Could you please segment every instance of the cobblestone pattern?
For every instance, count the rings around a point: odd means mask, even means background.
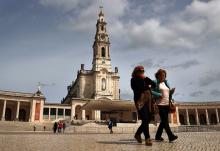
[[[133,134],[72,134],[55,134],[48,133],[46,134],[40,133],[32,134],[34,133],[26,134],[0,134],[0,150],[3,151],[90,151],[94,150],[101,151],[136,151],[134,150],[141,151],[146,151],[150,150],[157,151],[220,151],[220,132],[202,132],[198,133],[194,132],[192,133],[176,133],[180,137],[177,141],[173,143],[169,143],[166,136],[164,134],[165,142],[154,142],[152,147],[146,146],[144,144],[138,144],[133,138]]]

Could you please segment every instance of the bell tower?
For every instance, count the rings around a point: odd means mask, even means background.
[[[103,7],[100,7],[100,11],[98,19],[96,25],[96,29],[95,40],[93,46],[93,67],[93,71],[99,71],[104,68],[105,69],[109,72],[111,72],[111,67],[110,50],[109,52],[110,44],[109,39],[106,28],[107,22],[106,24],[103,11]]]

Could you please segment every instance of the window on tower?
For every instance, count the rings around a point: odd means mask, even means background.
[[[104,47],[102,47],[102,57],[106,57],[106,52]]]
[[[102,78],[102,91],[106,90],[106,79],[104,78]]]
[[[104,31],[104,26],[101,26],[101,30]]]

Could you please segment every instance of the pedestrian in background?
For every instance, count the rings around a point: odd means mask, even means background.
[[[34,131],[35,133],[37,126],[36,128],[36,123],[34,126]]]
[[[111,118],[108,123],[108,127],[110,131],[110,134],[113,134],[113,129],[112,131],[113,123],[111,120]]]
[[[56,121],[53,126],[53,130],[55,134],[57,131],[57,129],[58,125]]]
[[[63,134],[65,131],[66,125],[64,121],[63,126]]]
[[[44,128],[44,133],[46,130],[46,126],[44,124],[43,130]]]

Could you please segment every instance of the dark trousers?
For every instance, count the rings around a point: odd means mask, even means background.
[[[141,133],[144,133],[145,139],[145,140],[149,138],[150,138],[149,131],[149,126],[150,118],[149,107],[147,105],[146,103],[141,110],[138,110],[138,115],[139,113],[140,118],[142,121],[142,123],[138,129],[137,128],[136,135],[141,135]]]
[[[168,138],[172,137],[174,135],[171,130],[169,124],[168,113],[169,115],[169,106],[166,106],[158,105],[160,118],[161,121],[156,134],[156,138],[160,138],[163,132],[163,130],[164,128],[168,136]]]

